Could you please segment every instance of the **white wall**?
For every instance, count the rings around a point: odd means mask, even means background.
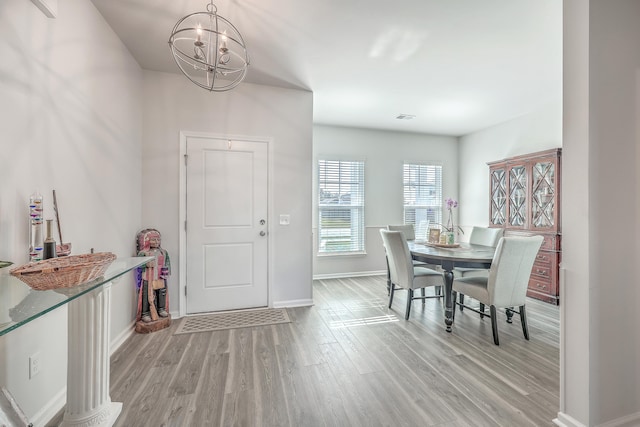
[[[640,62],[640,2],[633,0],[565,0],[565,156],[572,159],[564,173],[566,189],[563,208],[572,213],[571,222],[564,216],[563,226],[566,237],[563,254],[563,265],[566,270],[566,304],[561,308],[564,319],[562,342],[564,364],[562,402],[559,420],[570,420],[565,425],[640,425],[640,338],[638,334],[640,315],[636,306],[639,294],[636,266],[640,260],[639,242],[640,194]]]
[[[114,252],[117,256],[132,256],[134,237],[140,225],[141,162],[141,69],[90,2],[81,0],[58,1],[58,19],[48,19],[28,0],[3,0],[0,4],[0,178],[0,259],[13,261],[17,265],[27,262],[28,242],[28,196],[37,189],[45,198],[45,218],[53,218],[52,189],[56,189],[64,239],[73,243],[73,254],[87,253],[91,249]],[[63,404],[66,379],[66,308],[62,308],[0,338],[0,384],[7,386],[29,417],[36,421],[47,420],[59,407],[46,408],[46,404]],[[133,280],[122,279],[112,290],[112,340],[131,327],[135,306]],[[42,368],[38,376],[28,380],[28,355],[40,351]]]
[[[593,289],[590,318],[593,326],[590,346],[592,389],[590,405],[592,421],[598,424],[635,413],[635,422],[640,424],[640,345],[640,316],[637,305],[639,293],[637,267],[640,256],[639,246],[640,204],[640,4],[637,0],[591,1],[590,48],[590,145],[591,149],[590,174],[590,207],[591,218],[590,239],[597,243],[592,246],[591,278]]]
[[[314,236],[317,229],[317,161],[320,157],[324,158],[354,160],[359,159],[365,161],[365,197],[366,255],[332,256],[317,256],[317,243],[313,246],[314,260],[314,277],[326,277],[357,273],[380,272],[386,270],[385,257],[378,229],[391,224],[403,224],[402,168],[404,161],[421,162],[435,162],[443,165],[443,197],[458,198],[458,172],[457,163],[458,147],[457,138],[453,137],[320,125],[313,127],[313,149],[314,163],[313,186],[313,218]]]
[[[563,248],[560,290],[561,329],[560,334],[560,405],[558,417],[558,425],[570,427],[597,425],[590,421],[589,411],[592,379],[590,373],[590,354],[589,346],[592,324],[590,320],[592,309],[598,310],[591,305],[591,274],[589,266],[590,250],[590,166],[589,115],[589,3],[582,0],[564,0],[564,36],[563,143],[563,189],[562,212]]]
[[[272,170],[270,187],[273,191],[270,195],[273,216],[270,220],[270,261],[271,293],[269,298],[273,305],[282,306],[311,303],[311,194],[312,96],[310,92],[243,83],[230,92],[211,93],[196,86],[182,75],[144,71],[144,135],[142,168],[144,177],[142,196],[142,219],[144,227],[156,227],[162,234],[162,246],[169,251],[172,263],[172,275],[169,288],[171,305],[170,309],[175,315],[180,304],[179,285],[179,195],[180,131],[206,132],[218,135],[234,135],[268,137],[274,139],[270,151]],[[291,214],[290,226],[279,226],[277,219],[280,214]]]
[[[461,223],[470,226],[474,225],[485,226],[489,225],[489,169],[486,163],[518,155],[545,150],[562,146],[562,105],[559,99],[529,114],[489,128],[459,138],[460,172],[460,209]]]

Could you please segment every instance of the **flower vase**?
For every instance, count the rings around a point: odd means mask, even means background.
[[[446,232],[446,244],[451,245],[455,244],[455,232],[451,231],[447,231],[449,232]]]

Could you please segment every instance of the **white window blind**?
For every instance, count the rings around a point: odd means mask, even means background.
[[[403,168],[404,221],[405,224],[413,224],[416,232],[416,239],[421,240],[426,239],[429,227],[439,227],[442,222],[442,166],[438,165],[418,164],[412,164],[404,163]]]
[[[360,252],[364,251],[364,162],[359,161],[318,160],[318,195],[319,199],[318,210],[318,253],[337,253]]]

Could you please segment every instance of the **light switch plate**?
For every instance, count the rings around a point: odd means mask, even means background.
[[[286,214],[281,214],[279,218],[279,224],[282,225],[290,225],[290,215]]]

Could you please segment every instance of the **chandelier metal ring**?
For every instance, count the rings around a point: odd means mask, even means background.
[[[169,44],[174,60],[183,74],[195,84],[210,91],[226,91],[234,88],[245,78],[249,64],[249,60],[245,42],[241,34],[233,24],[217,13],[217,8],[212,1],[207,6],[207,11],[192,13],[180,19],[175,25],[169,39]]]

